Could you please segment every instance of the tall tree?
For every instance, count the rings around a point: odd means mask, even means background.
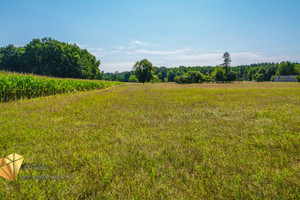
[[[290,63],[292,62],[286,61],[288,62],[281,62],[278,68],[278,75],[296,75],[295,68],[294,69],[294,64]]]
[[[15,47],[15,46],[11,44],[9,45],[1,48],[0,51],[0,70],[19,71],[21,70],[21,64],[22,66],[21,59],[22,55],[24,51],[24,48],[22,47]]]
[[[133,67],[133,69],[138,80],[138,81],[143,83],[148,82],[152,79],[153,75],[153,67],[152,63],[147,60],[148,59],[144,59],[140,61],[137,61]]]
[[[163,66],[164,67],[159,67],[155,68],[154,72],[155,76],[156,74],[160,80],[162,80],[163,83],[166,77],[167,79],[167,75],[168,71],[167,68]]]
[[[199,83],[203,82],[204,78],[203,74],[201,72],[197,71],[189,71],[187,74],[189,75],[194,83]]]
[[[225,79],[226,83],[228,80],[227,80],[228,78],[227,77],[230,71],[230,67],[229,69],[230,66],[231,58],[229,53],[227,52],[226,52],[223,54],[224,62],[222,65],[225,72]]]
[[[124,78],[124,82],[128,82],[131,75],[130,72],[125,72]]]
[[[173,82],[175,77],[175,74],[173,69],[172,69],[168,71],[167,76],[169,82]]]
[[[216,82],[224,82],[225,78],[224,71],[221,67],[217,66],[212,74],[213,77]]]
[[[0,54],[1,60],[0,65],[0,69],[19,72],[31,73],[50,76],[61,77],[83,78],[90,79],[101,79],[102,75],[99,69],[100,61],[97,61],[96,57],[92,55],[85,49],[80,49],[77,45],[60,42],[51,38],[45,38],[41,39],[34,39],[24,47],[19,47],[17,48],[12,45],[7,46],[0,49]]]

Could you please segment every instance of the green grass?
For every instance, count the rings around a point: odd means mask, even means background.
[[[15,73],[1,72],[0,70],[0,102],[4,102],[22,99],[28,99],[43,96],[47,96],[56,94],[67,93],[73,93],[79,91],[85,91],[97,89],[102,89],[111,86],[120,84],[119,82],[97,81],[84,80],[76,79],[63,79],[53,78],[38,76],[28,75]]]
[[[0,178],[1,199],[212,199],[300,199],[300,83],[238,83],[234,84],[191,84],[187,85],[169,84],[132,84],[95,91],[50,96],[21,101],[0,104],[0,144],[1,154],[19,153],[25,157],[24,163],[30,163],[48,165],[48,170],[29,170],[21,169],[17,180],[13,182]],[[72,180],[21,180],[21,176],[44,175],[61,175],[72,174]]]

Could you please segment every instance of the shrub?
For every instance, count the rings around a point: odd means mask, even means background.
[[[213,73],[212,72],[213,79],[217,82],[224,82],[225,80],[225,73],[221,67],[216,67]]]
[[[184,74],[180,76],[176,76],[174,80],[175,80],[176,83],[181,83],[179,84],[188,83],[193,83],[192,77],[188,74]]]
[[[230,81],[235,81],[237,78],[237,73],[232,71],[227,74],[227,79],[226,77],[227,81],[232,82]]]
[[[254,80],[257,82],[263,82],[264,80],[264,74],[255,74],[254,76]]]
[[[187,74],[188,75],[190,76],[193,83],[200,83],[204,81],[204,78],[202,73],[198,71],[188,71]]]
[[[271,76],[271,77],[270,81],[274,81],[274,79],[276,75],[275,75]]]
[[[212,77],[209,75],[205,75],[204,77],[204,81],[207,82],[212,82]]]
[[[128,81],[131,82],[138,82],[138,80],[135,75],[132,75],[130,76]]]

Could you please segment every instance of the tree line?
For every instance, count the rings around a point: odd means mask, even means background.
[[[182,66],[173,68],[159,67],[152,66],[151,62],[145,59],[137,62],[131,71],[119,73],[120,72],[110,73],[104,73],[103,78],[107,80],[129,82],[167,82],[188,83],[217,82],[248,81],[255,81],[259,82],[266,81],[274,81],[274,77],[280,75],[300,75],[300,63],[293,63],[288,61],[284,61],[280,63],[262,63],[230,67],[231,58],[229,53],[225,52],[223,56],[225,62],[219,66],[214,67],[210,66],[206,66],[202,67],[198,66],[192,67],[188,67]],[[147,74],[148,78],[143,78],[143,73]]]
[[[132,71],[109,73],[105,73],[99,69],[100,61],[85,49],[82,49],[75,44],[71,44],[58,41],[51,38],[44,38],[42,39],[34,39],[26,45],[22,47],[16,47],[12,44],[0,49],[0,70],[12,71],[16,72],[27,73],[56,77],[71,78],[94,79],[127,82],[166,82],[189,83],[214,82],[249,81],[272,81],[276,75],[299,75],[300,71],[300,64],[287,61],[279,63],[263,63],[230,67],[231,58],[229,53],[225,52],[223,56],[225,62],[219,66],[202,66],[189,67],[183,66],[171,68],[153,66],[151,62],[146,59],[136,62]]]
[[[31,73],[35,74],[55,77],[70,78],[95,79],[103,79],[102,74],[99,69],[100,61],[96,59],[96,57],[91,54],[85,49],[81,49],[75,44],[60,42],[51,38],[44,38],[42,39],[34,39],[29,43],[23,47],[16,47],[12,44],[0,49],[0,70],[19,72],[24,73]]]

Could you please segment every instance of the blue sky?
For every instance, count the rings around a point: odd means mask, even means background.
[[[78,44],[81,48],[86,48],[101,61],[100,69],[109,72],[131,70],[135,62],[146,57],[156,66],[176,67],[181,65],[190,66],[204,66],[209,65],[214,66],[222,63],[222,54],[226,51],[231,53],[232,65],[248,64],[260,62],[278,62],[285,60],[300,62],[300,20],[299,16],[300,0],[185,0],[125,0],[87,0],[83,1],[75,0],[18,0],[0,0],[0,46],[5,46],[9,44],[24,45],[35,38],[51,37],[60,41]]]

